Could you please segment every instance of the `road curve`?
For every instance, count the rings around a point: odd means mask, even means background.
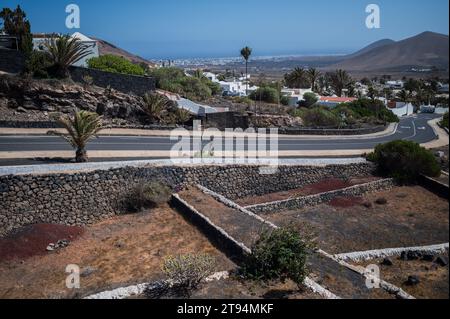
[[[389,134],[385,136],[371,137],[337,138],[330,139],[306,137],[290,138],[279,136],[278,145],[280,155],[304,151],[321,153],[321,151],[345,155],[353,151],[373,149],[379,144],[395,140],[410,140],[422,144],[430,142],[436,139],[436,133],[428,122],[439,117],[433,114],[420,114],[415,116],[402,119],[394,134]],[[171,150],[176,141],[171,141],[169,137],[141,136],[102,136],[89,142],[88,151],[102,153],[122,153],[121,158],[127,158],[127,151],[130,155],[129,158],[133,158],[133,154],[149,152],[164,154]],[[21,158],[20,154],[31,153],[48,154],[44,157],[56,157],[60,154],[74,151],[62,137],[52,136],[0,136],[0,159],[8,158],[10,163],[12,159],[8,154]]]

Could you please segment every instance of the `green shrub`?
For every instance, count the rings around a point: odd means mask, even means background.
[[[48,68],[51,66],[51,62],[48,56],[45,52],[41,51],[33,51],[26,60],[24,72],[30,74],[34,77],[39,78],[49,78]]]
[[[270,87],[262,87],[250,93],[249,98],[255,101],[263,101],[267,103],[272,103],[274,104],[279,102],[280,97],[278,92],[277,89]]]
[[[251,279],[264,281],[275,280],[283,280],[290,279],[297,284],[301,285],[307,275],[307,257],[314,247],[311,239],[312,235],[304,233],[303,236],[295,226],[291,225],[290,226],[269,231],[263,232],[259,239],[252,247],[252,252],[246,259],[242,268],[244,276]]]
[[[440,167],[436,159],[432,153],[414,142],[399,140],[376,146],[375,152],[368,155],[367,159],[377,164],[377,168],[379,173],[386,176],[393,177],[398,183],[405,184],[417,182],[421,174],[432,177],[436,177],[440,175]]]
[[[304,122],[305,126],[310,127],[325,127],[336,128],[341,125],[341,118],[333,113],[332,111],[318,107],[311,109],[304,109],[301,116]]]
[[[179,94],[189,99],[201,101],[209,98],[213,95],[219,94],[221,91],[220,85],[211,81],[208,78],[200,76],[197,77],[193,76],[187,76],[182,69],[172,67],[154,69],[150,71],[150,75],[155,78],[157,88]]]
[[[449,126],[449,112],[448,112],[444,114],[443,119],[440,123],[441,127],[447,128],[448,130]]]
[[[141,76],[145,75],[145,70],[139,65],[131,62],[122,57],[113,55],[103,55],[103,56],[92,58],[88,60],[88,64],[89,68],[96,69],[108,72],[119,73],[133,75],[137,75]]]
[[[146,208],[150,208],[169,202],[172,192],[171,188],[161,183],[157,182],[152,182],[148,183],[144,182],[139,182],[126,193],[122,201],[123,210],[124,209],[128,212],[139,212]]]
[[[195,255],[190,254],[174,257],[169,257],[165,258],[162,268],[163,272],[171,283],[171,289],[177,291],[186,297],[190,296],[192,292],[198,288],[204,279],[213,274],[216,263],[214,257],[206,255]]]
[[[388,110],[382,102],[378,100],[373,101],[369,99],[359,99],[349,103],[344,103],[337,106],[333,111],[336,114],[342,114],[340,113],[350,114],[353,118],[358,119],[376,118],[378,120],[384,123],[398,123],[399,119],[392,111]]]
[[[303,96],[303,100],[299,102],[299,106],[309,108],[316,104],[318,101],[316,94],[307,92]]]

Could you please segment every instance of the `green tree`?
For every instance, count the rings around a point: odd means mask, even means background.
[[[243,48],[240,53],[244,60],[245,60],[246,70],[246,92],[248,95],[248,64],[250,57],[252,54],[252,49],[247,46]]]
[[[317,103],[318,99],[315,93],[305,93],[303,96],[303,101],[299,102],[299,106],[309,108],[313,106]]]
[[[309,68],[307,72],[307,75],[309,79],[311,86],[313,92],[317,92],[317,84],[318,80],[322,74],[321,73],[320,71],[315,68]]]
[[[413,97],[413,96],[411,92],[406,90],[407,89],[403,89],[397,94],[397,98],[402,102],[409,103],[412,101]]]
[[[69,142],[72,147],[76,149],[76,162],[87,162],[88,158],[86,148],[88,141],[94,137],[102,128],[102,117],[95,113],[84,111],[76,112],[73,118],[67,117],[62,117],[59,121],[67,131],[68,134],[63,137]]]
[[[290,88],[309,88],[309,82],[307,73],[304,69],[300,67],[296,67],[292,72],[285,74],[284,78],[285,80],[286,85]]]
[[[19,50],[27,55],[31,54],[33,50],[33,45],[31,31],[31,27],[30,23],[26,17],[26,13],[22,10],[19,4],[16,9],[12,10],[8,8],[3,8],[0,13],[0,17],[3,21],[3,30],[9,35],[17,37],[19,45]]]
[[[332,73],[331,72],[330,78],[331,82],[331,86],[337,96],[342,97],[344,88],[345,89],[349,87],[348,86],[352,83],[352,79],[350,75],[345,70],[339,69]]]
[[[65,78],[69,76],[68,67],[86,57],[90,54],[90,49],[77,38],[73,38],[68,35],[63,35],[52,38],[45,43],[44,44],[44,49],[52,65],[49,69],[50,73],[55,76],[61,78]]]

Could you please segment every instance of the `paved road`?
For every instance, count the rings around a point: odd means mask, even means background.
[[[440,117],[432,114],[420,114],[418,116],[402,119],[395,134],[388,136],[380,137],[376,137],[336,139],[329,140],[321,138],[317,139],[309,137],[287,138],[280,135],[279,142],[279,151],[285,151],[318,150],[347,150],[370,149],[374,148],[378,144],[401,139],[415,141],[419,143],[424,143],[432,141],[436,138],[434,131],[427,123],[427,121]],[[89,143],[88,150],[97,151],[166,151],[170,150],[176,141],[171,141],[169,137],[139,137],[104,136],[93,140]],[[72,149],[63,138],[52,136],[0,136],[0,152],[37,151],[70,151]]]

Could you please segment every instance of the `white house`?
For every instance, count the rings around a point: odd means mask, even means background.
[[[414,114],[414,107],[411,103],[399,102],[389,102],[387,106],[387,108],[399,117],[410,116]]]
[[[87,47],[89,51],[89,55],[85,57],[77,62],[72,65],[74,66],[87,67],[87,61],[92,58],[99,57],[99,50],[97,41],[90,38],[76,31],[71,37],[77,39],[83,43]],[[35,50],[44,50],[44,44],[52,39],[57,34],[33,34],[33,45]]]

